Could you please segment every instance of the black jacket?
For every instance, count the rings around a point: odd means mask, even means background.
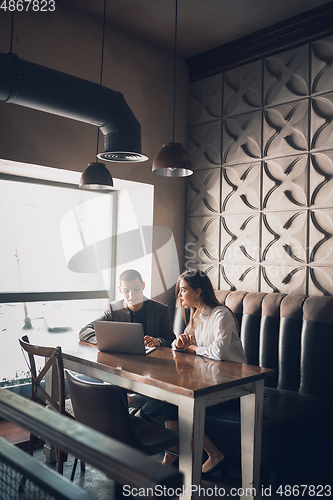
[[[173,329],[167,305],[150,299],[143,298],[146,302],[147,322],[147,335],[156,338],[161,338],[163,342],[162,345],[169,347],[174,339],[176,338]],[[118,300],[120,301],[111,302],[107,311],[99,318],[95,321],[107,321],[130,322],[131,318],[130,312],[124,300]],[[96,339],[93,321],[81,329],[79,333],[79,340],[95,344],[96,344]]]

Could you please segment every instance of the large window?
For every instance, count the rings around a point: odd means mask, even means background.
[[[26,331],[37,330],[56,335],[71,334],[76,336],[79,329],[100,314],[114,297],[114,281],[117,208],[117,193],[98,193],[80,189],[74,184],[14,176],[2,173],[0,177],[0,313],[0,340],[3,347],[0,352],[0,384],[4,385],[8,380],[24,378],[28,369],[19,348],[17,339]]]
[[[38,292],[67,292],[111,290],[111,278],[110,274],[112,254],[111,250],[113,231],[113,208],[114,194],[99,194],[95,192],[79,190],[75,187],[52,184],[25,182],[19,179],[13,180],[0,177],[1,260],[0,261],[1,291],[10,294]]]
[[[28,367],[20,350],[18,338],[26,333],[32,339],[41,335],[43,342],[47,339],[48,345],[61,345],[64,336],[71,336],[74,342],[78,342],[78,332],[85,325],[98,317],[107,309],[109,301],[120,298],[116,284],[122,271],[129,268],[137,269],[142,275],[146,284],[145,293],[147,297],[155,296],[174,284],[173,274],[179,274],[174,263],[177,255],[171,230],[164,228],[154,228],[155,245],[153,249],[153,211],[154,189],[152,185],[124,180],[114,179],[115,190],[109,194],[78,189],[80,173],[52,168],[26,164],[0,159],[0,343],[0,385],[16,384],[27,377]],[[156,281],[153,292],[151,278],[154,266],[156,277],[160,275],[163,267],[163,279]]]

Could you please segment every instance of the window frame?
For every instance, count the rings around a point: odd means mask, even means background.
[[[117,222],[118,200],[118,195],[116,190],[106,193],[106,190],[94,190],[95,193],[108,194],[112,196],[112,225],[113,231],[111,255],[111,267],[110,271],[111,275],[110,280],[111,285],[109,290],[91,290],[44,292],[0,292],[0,303],[37,302],[64,301],[90,299],[108,299],[111,297],[115,298],[116,285],[115,281],[117,236]],[[10,181],[31,184],[45,185],[55,187],[91,192],[91,190],[79,187],[78,185],[71,182],[55,181],[47,179],[37,178],[25,176],[15,175],[0,172],[0,181]]]

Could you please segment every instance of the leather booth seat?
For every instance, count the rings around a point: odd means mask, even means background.
[[[275,369],[274,376],[266,380],[264,399],[262,449],[262,473],[268,473],[271,481],[275,478],[277,484],[298,484],[301,479],[307,484],[327,482],[332,477],[333,463],[332,411],[333,405],[333,297],[288,295],[275,293],[251,293],[239,291],[227,291],[217,290],[216,294],[221,303],[227,305],[234,313],[239,323],[241,339],[249,364]],[[240,465],[240,423],[239,400],[234,400],[209,408],[206,413],[206,432],[233,463]],[[181,333],[183,328],[181,312],[177,307],[175,313],[174,324],[175,334]]]

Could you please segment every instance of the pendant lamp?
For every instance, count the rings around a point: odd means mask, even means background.
[[[86,189],[97,190],[112,190],[113,186],[113,180],[110,171],[106,168],[105,164],[98,161],[99,137],[99,133],[100,131],[98,127],[97,134],[96,161],[89,164],[82,174],[80,180],[79,187]],[[102,49],[101,60],[100,81],[100,85],[102,85],[103,75],[104,46],[105,34],[106,6],[106,0],[104,0],[103,26]]]
[[[156,155],[153,161],[152,170],[153,173],[161,176],[170,177],[185,177],[193,174],[191,162],[186,152],[181,143],[174,142],[175,128],[175,114],[176,92],[176,76],[177,54],[177,0],[175,0],[175,32],[174,55],[174,82],[173,105],[173,129],[172,142],[165,143],[160,151]]]

